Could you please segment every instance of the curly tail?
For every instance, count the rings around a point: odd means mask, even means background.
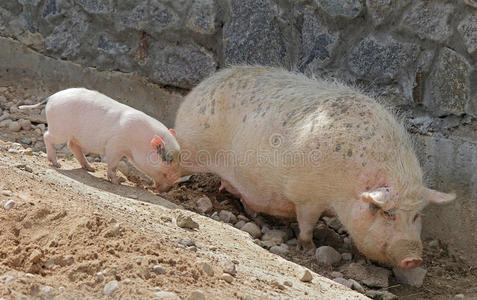
[[[39,107],[44,104],[46,104],[49,98],[49,97],[40,102],[36,104],[32,105],[24,105],[17,107],[20,109],[34,109]]]

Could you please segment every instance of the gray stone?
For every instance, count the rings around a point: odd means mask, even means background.
[[[229,275],[231,274],[224,273],[221,277],[222,279],[228,283],[232,283],[234,279],[233,276]]]
[[[215,23],[216,9],[213,0],[201,0],[197,1],[194,1],[190,10],[187,23],[187,27],[194,32],[202,34],[211,35],[216,32]]]
[[[179,296],[178,297],[175,293],[164,291],[154,292],[155,299],[166,300],[181,300]]]
[[[327,225],[329,227],[337,231],[343,226],[337,217],[323,217],[323,219]]]
[[[8,130],[13,132],[17,132],[21,130],[21,126],[18,121],[13,121],[8,124]]]
[[[376,287],[381,288],[388,287],[388,278],[391,272],[389,270],[379,267],[371,265],[363,265],[356,263],[351,263],[351,264],[343,266],[340,270],[346,277],[354,279],[370,287]]]
[[[4,281],[3,282],[3,284],[7,285],[8,284],[14,280],[15,280],[15,278],[9,275],[5,275],[1,277],[0,278],[0,282]]]
[[[343,274],[339,272],[335,271],[334,271],[330,273],[331,277],[336,278],[342,278],[343,276]]]
[[[313,277],[310,271],[306,269],[305,269],[299,278],[300,278],[300,281],[305,282],[311,282],[313,278]]]
[[[315,228],[313,233],[313,237],[319,241],[321,243],[337,248],[341,247],[343,244],[343,240],[338,233],[328,227],[327,225],[320,221],[321,222],[318,222]]]
[[[199,290],[195,290],[191,292],[188,297],[187,300],[206,300],[206,297],[203,291]]]
[[[400,283],[413,286],[418,288],[422,286],[425,276],[427,272],[426,270],[420,267],[415,268],[411,269],[402,269],[394,266],[393,271],[394,275],[399,283]]]
[[[333,265],[339,263],[341,260],[341,254],[333,248],[329,246],[322,246],[318,248],[317,247],[315,255],[318,262],[321,263],[329,265]]]
[[[224,24],[223,33],[223,44],[225,64],[253,64],[286,66],[288,61],[288,57],[285,44],[278,27],[274,21],[277,18],[278,10],[275,4],[270,0],[231,0],[231,21]]]
[[[196,202],[197,208],[199,212],[203,213],[207,213],[211,211],[213,209],[213,205],[211,200],[206,196],[201,196]]]
[[[345,252],[347,253],[342,253],[341,256],[342,260],[347,261],[351,261],[352,259],[352,255],[353,254],[349,253]]]
[[[24,119],[20,119],[18,122],[23,130],[30,130],[32,128],[32,124],[31,124],[30,120]]]
[[[344,278],[335,278],[332,280],[351,289],[352,287],[352,283],[351,281]]]
[[[435,115],[440,116],[448,114],[453,114],[460,115],[465,113],[465,108],[469,100],[470,86],[469,79],[471,67],[464,57],[449,48],[443,48],[440,53],[436,63],[433,68],[427,82],[427,88],[424,95],[423,104]]]
[[[2,190],[1,193],[3,196],[11,197],[12,196],[12,192],[9,190]]]
[[[238,229],[240,229],[246,224],[245,221],[241,220],[240,220],[234,224],[234,227]]]
[[[353,279],[349,279],[349,282],[351,282],[351,287],[352,289],[364,294],[365,292],[364,288],[356,281]]]
[[[7,211],[12,209],[15,205],[16,204],[14,200],[9,200],[3,205],[5,206],[3,206],[6,211],[7,209]]]
[[[303,56],[300,63],[300,70],[304,70],[307,66],[313,73],[319,68],[327,65],[331,60],[337,45],[339,36],[338,33],[331,32],[325,27],[317,16],[308,10],[306,10],[303,17],[303,23],[301,35],[302,35],[302,46]]]
[[[40,289],[41,292],[47,296],[51,297],[52,296],[54,295],[55,291],[55,289],[53,287],[49,286],[42,286]]]
[[[388,81],[396,78],[399,72],[401,72],[408,66],[416,61],[418,56],[418,47],[414,44],[398,42],[389,37],[383,40],[379,40],[372,36],[369,36],[361,41],[357,47],[352,52],[348,60],[348,64],[354,73],[364,78],[375,80]]]
[[[397,296],[387,291],[368,290],[365,295],[373,299],[380,300],[397,300],[398,298]]]
[[[104,286],[104,287],[103,291],[104,295],[110,295],[114,293],[119,287],[119,285],[118,281],[114,280],[110,281]]]
[[[414,6],[408,8],[404,16],[400,25],[402,29],[417,34],[422,39],[427,39],[438,42],[443,42],[451,36],[452,30],[449,20],[452,14],[454,9],[452,4],[445,4],[434,1],[428,1],[418,0]]]
[[[224,266],[223,271],[225,273],[227,273],[233,276],[237,275],[235,274],[237,273],[235,264],[231,262],[227,262]]]
[[[237,222],[237,218],[232,212],[225,210],[221,210],[218,215],[219,215],[220,220],[226,223],[231,223],[233,224]]]
[[[253,222],[247,222],[243,227],[242,225],[241,230],[247,232],[254,238],[260,238],[262,235],[262,231],[261,233],[260,227]]]
[[[176,219],[176,223],[178,227],[192,229],[197,229],[199,228],[199,224],[193,220],[190,216],[185,216],[187,215],[180,214]]]
[[[477,2],[474,0],[464,0],[464,2],[465,4],[474,8],[477,8]]]
[[[315,0],[318,6],[331,16],[335,17],[336,16],[340,16],[352,19],[358,16],[361,12],[363,8],[363,4],[361,0]]]
[[[210,276],[213,276],[214,274],[214,273],[213,269],[211,265],[205,262],[202,262],[201,265],[203,272]]]
[[[393,16],[397,16],[402,8],[409,4],[412,0],[366,0],[366,5],[368,13],[369,14],[374,25],[377,26],[385,23],[387,19],[392,19]]]
[[[270,247],[269,251],[272,253],[279,255],[287,255],[289,253],[289,249],[287,245],[285,244],[280,244],[282,245],[277,245]]]
[[[166,273],[166,269],[163,267],[159,265],[154,265],[152,269],[154,273],[159,274],[159,275],[164,274]]]
[[[286,236],[287,235],[286,232],[279,230],[278,230],[272,229],[274,230],[269,230],[261,237],[262,241],[267,242],[271,242],[272,244],[279,245],[283,243]]]
[[[84,10],[91,14],[107,14],[110,12],[109,1],[103,0],[77,0],[76,3],[80,5]]]
[[[149,32],[153,33],[161,33],[168,29],[174,27],[180,20],[179,16],[175,11],[164,4],[164,1],[158,0],[150,0],[147,6],[148,21],[144,28]]]
[[[150,74],[151,79],[156,82],[165,85],[169,85],[184,88],[191,88],[199,83],[203,79],[212,73],[216,70],[216,63],[213,54],[201,47],[192,43],[181,46],[173,45],[151,50],[152,56],[150,60],[152,64],[146,66],[145,72],[150,73],[147,69],[151,67]]]
[[[459,33],[464,41],[467,49],[468,53],[473,54],[476,52],[477,48],[477,12],[466,16],[459,24],[457,28]]]

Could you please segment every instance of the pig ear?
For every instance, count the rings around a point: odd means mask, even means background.
[[[151,146],[156,150],[164,147],[164,144],[163,139],[156,135],[155,134],[151,141]]]
[[[382,208],[388,204],[390,196],[390,193],[389,188],[379,188],[375,190],[370,192],[363,192],[360,197],[362,201],[366,202],[367,203],[371,203],[378,206]]]
[[[456,198],[456,194],[454,193],[443,193],[432,189],[426,188],[425,190],[426,196],[430,203],[439,204],[443,204],[448,203],[452,201]]]
[[[170,133],[175,137],[176,135],[175,131],[173,129],[169,129]]]

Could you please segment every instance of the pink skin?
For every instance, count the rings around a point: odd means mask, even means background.
[[[108,179],[114,184],[120,184],[116,174],[117,165],[122,157],[127,156],[137,168],[153,179],[155,188],[162,192],[167,191],[179,177],[180,173],[178,159],[180,149],[173,132],[168,130],[162,123],[139,111],[118,102],[100,93],[81,88],[74,88],[61,91],[49,97],[45,110],[48,123],[48,131],[45,132],[44,137],[48,158],[54,167],[61,167],[56,158],[55,144],[67,142],[70,149],[83,168],[89,171],[94,171],[84,156],[83,151],[105,155],[108,166]],[[164,161],[165,157],[169,162]]]

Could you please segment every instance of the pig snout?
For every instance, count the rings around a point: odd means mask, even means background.
[[[421,264],[422,260],[421,256],[422,250],[422,244],[420,240],[416,240],[400,239],[390,245],[388,252],[389,251],[390,256],[394,262],[394,264],[404,269],[411,269],[417,267]]]

